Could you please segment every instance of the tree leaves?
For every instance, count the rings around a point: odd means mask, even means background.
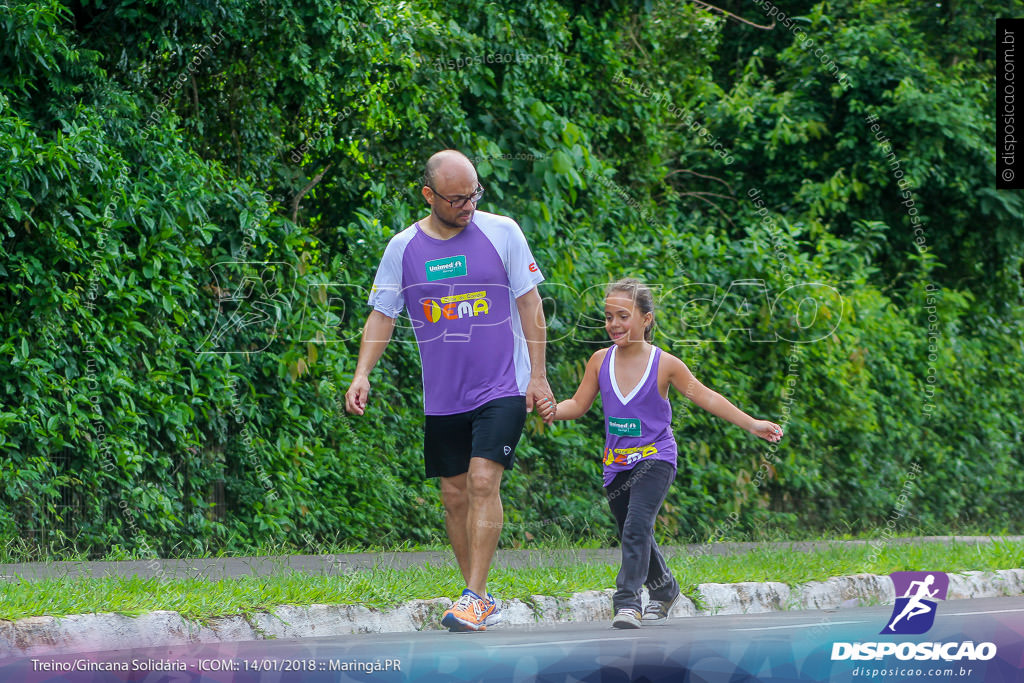
[[[763,485],[757,477],[762,445],[675,397],[681,478],[666,501],[680,541],[736,510],[748,526],[775,525],[779,535],[840,526],[862,530],[889,513],[893,483],[915,459],[930,467],[915,503],[921,523],[1022,524],[1019,511],[973,496],[978,487],[1004,499],[1021,491],[1019,416],[1007,409],[1021,395],[1020,198],[990,190],[990,56],[981,50],[987,18],[904,2],[796,3],[800,27],[851,76],[847,88],[784,27],[766,33],[669,0],[637,6],[581,6],[542,0],[507,8],[459,1],[439,10],[429,3],[183,3],[67,8],[54,0],[18,3],[3,15],[0,80],[0,222],[0,396],[0,532],[54,541],[62,530],[90,548],[246,548],[269,541],[303,547],[308,539],[431,541],[444,526],[435,483],[422,481],[419,359],[408,329],[401,329],[374,372],[370,411],[357,420],[344,412],[373,274],[389,237],[424,215],[420,173],[428,155],[447,146],[467,151],[488,189],[481,209],[511,216],[521,224],[545,277],[550,371],[557,396],[572,393],[581,363],[605,340],[599,311],[605,282],[629,274],[648,280],[658,293],[658,343],[684,359],[701,379],[758,417],[788,416],[791,427]],[[504,492],[517,543],[544,529],[612,535],[612,521],[598,508],[602,423],[596,409],[576,424],[531,430]],[[821,285],[820,296],[785,299],[808,283]],[[912,223],[901,180],[922,218]]]

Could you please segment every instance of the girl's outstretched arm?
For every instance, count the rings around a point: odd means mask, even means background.
[[[669,382],[695,404],[707,411],[738,426],[756,436],[772,442],[778,442],[783,434],[781,427],[773,422],[755,419],[738,408],[718,393],[708,388],[698,381],[683,362],[670,354],[664,353],[662,363],[667,363],[667,369]]]
[[[608,349],[601,349],[594,353],[588,361],[580,384],[572,398],[560,402],[556,405],[550,405],[548,411],[544,413],[546,422],[550,418],[556,420],[571,420],[579,418],[589,410],[599,391],[599,373],[602,361]]]

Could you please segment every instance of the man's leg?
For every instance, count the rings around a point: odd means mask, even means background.
[[[515,449],[521,437],[526,417],[525,398],[520,395],[492,400],[474,412],[472,455],[470,459],[467,483],[468,505],[467,529],[469,541],[470,575],[467,584],[469,589],[481,597],[486,597],[487,576],[496,550],[503,522],[503,509],[499,492],[504,470],[514,467]]]
[[[446,515],[445,523],[449,539],[458,565],[467,585],[470,583],[470,546],[467,522],[469,505],[467,486],[468,473],[464,473],[453,477],[440,477],[440,483],[441,495]]]
[[[494,399],[472,412],[472,449],[464,482],[466,506],[464,532],[467,559],[462,565],[468,588],[441,621],[452,630],[481,630],[501,622],[500,602],[487,593],[487,578],[500,536],[503,518],[500,488],[503,471],[514,466],[515,448],[521,436],[526,414],[524,397],[516,396]],[[456,515],[449,518],[453,549],[459,542]],[[458,499],[455,491],[452,500]]]
[[[445,509],[445,524],[455,557],[464,578],[468,583],[469,573],[469,540],[466,531],[467,527],[468,497],[466,488],[468,470],[472,445],[472,422],[469,413],[437,416],[425,415],[424,434],[424,451],[425,473],[426,478],[438,477],[442,503]]]
[[[503,521],[503,509],[500,496],[500,487],[504,466],[500,463],[480,457],[473,457],[471,461],[466,483],[468,506],[465,531],[468,538],[469,572],[467,578],[467,587],[479,596],[487,596],[486,582],[493,557],[497,547]]]

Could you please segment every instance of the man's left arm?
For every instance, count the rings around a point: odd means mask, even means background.
[[[528,350],[531,366],[531,376],[526,392],[526,408],[528,412],[533,410],[534,405],[543,400],[553,401],[553,395],[547,380],[546,367],[546,325],[542,305],[542,301],[536,286],[516,299],[520,319]]]

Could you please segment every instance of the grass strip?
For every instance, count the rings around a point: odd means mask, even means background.
[[[176,546],[160,556],[170,559],[187,559],[340,554],[369,552],[384,553],[426,551],[433,552],[449,552],[451,547],[442,533],[429,542],[358,543],[339,535],[333,540],[309,540],[307,544],[265,543],[257,545],[233,546],[229,549],[205,545],[193,546]],[[18,536],[0,536],[0,565],[27,562],[77,561],[101,560],[105,561],[150,560],[152,551],[147,548],[130,550],[115,546],[101,553],[78,546],[75,541],[57,533],[57,538],[44,543],[34,542]],[[614,535],[569,532],[553,526],[537,533],[528,541],[503,535],[500,547],[504,549],[527,550],[561,550],[606,548],[618,542]],[[779,534],[760,528],[754,530],[730,529],[728,542],[783,542],[837,540],[871,540],[877,536],[879,526],[866,533],[852,534],[847,530],[816,531],[808,529],[806,534]],[[908,525],[901,528],[900,536],[889,538],[894,543],[897,539],[936,535],[964,537],[977,536],[984,537],[1012,535],[1007,529],[997,532],[972,526],[941,526]],[[708,536],[697,534],[689,538],[674,539],[671,544],[702,544]]]
[[[0,582],[0,619],[11,620],[32,616],[111,612],[132,615],[158,610],[174,610],[187,618],[202,619],[270,610],[279,605],[358,604],[381,610],[410,600],[457,596],[464,582],[454,566],[428,566],[404,569],[380,567],[328,575],[285,570],[273,575],[218,579],[170,579],[130,577],[68,578]],[[698,583],[723,583],[777,581],[793,586],[832,577],[866,573],[883,575],[902,570],[925,570],[951,573],[1024,567],[1024,541],[997,540],[981,543],[886,545],[877,550],[869,546],[844,546],[806,552],[774,547],[761,547],[745,553],[725,556],[695,554],[669,558],[669,564],[687,595],[696,597]],[[585,590],[600,590],[614,587],[617,564],[574,563],[569,559],[550,566],[492,569],[488,590],[501,598],[529,600],[532,595],[563,597]]]

